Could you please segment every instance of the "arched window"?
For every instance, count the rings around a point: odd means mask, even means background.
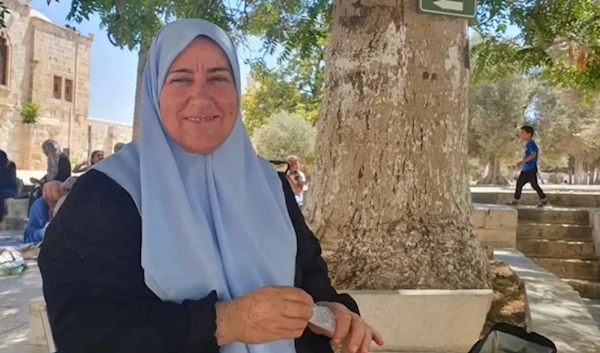
[[[8,69],[9,65],[8,50],[8,45],[6,37],[0,37],[0,85],[6,86],[8,82]]]

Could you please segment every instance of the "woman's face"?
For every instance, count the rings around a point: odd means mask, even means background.
[[[91,163],[92,165],[96,164],[104,159],[104,152],[102,151],[96,151],[91,157]]]
[[[42,150],[44,154],[48,157],[52,156],[50,155],[55,155],[58,149],[59,149],[58,145],[55,141],[51,140],[46,140],[42,145]]]
[[[171,65],[166,76],[159,98],[161,120],[168,134],[183,148],[189,152],[206,154],[214,151],[226,140],[232,130],[238,115],[238,103],[236,86],[230,64],[224,51],[213,41],[205,38],[198,38],[191,42],[178,56]]]

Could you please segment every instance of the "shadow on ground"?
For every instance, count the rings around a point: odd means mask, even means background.
[[[27,267],[20,275],[13,277],[0,277],[0,353],[21,353],[32,352],[31,347],[27,345],[29,329],[28,320],[28,309],[29,301],[42,295],[42,281],[37,262],[33,261],[27,261]]]

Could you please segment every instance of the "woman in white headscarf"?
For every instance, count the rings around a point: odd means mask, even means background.
[[[336,344],[346,339],[350,352],[367,352],[372,341],[383,344],[380,335],[361,319],[355,302],[348,295],[338,294],[331,286],[318,242],[307,227],[284,175],[278,176],[270,164],[256,156],[240,118],[240,78],[238,61],[233,44],[221,29],[203,20],[180,20],[164,27],[157,35],[150,49],[144,74],[140,141],[128,145],[81,176],[48,229],[39,260],[48,312],[58,351],[62,353],[184,353],[312,353],[331,352],[330,339]],[[335,333],[308,324],[315,304],[331,309],[336,317]]]

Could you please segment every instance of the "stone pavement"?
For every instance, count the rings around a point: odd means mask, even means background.
[[[11,277],[0,277],[0,353],[47,353],[45,350],[40,348],[36,349],[28,344],[28,336],[29,330],[28,321],[28,306],[30,300],[42,295],[42,281],[37,262],[33,261],[27,261],[27,267],[19,276]]]
[[[588,299],[584,298],[583,300],[586,304],[590,313],[597,324],[600,326],[600,299]]]
[[[593,320],[586,304],[575,290],[565,282],[534,263],[517,250],[511,249],[499,249],[494,251],[494,258],[508,264],[525,283],[530,313],[531,325],[529,325],[531,330],[547,337],[555,343],[560,353],[600,353],[600,331],[597,323]]]

